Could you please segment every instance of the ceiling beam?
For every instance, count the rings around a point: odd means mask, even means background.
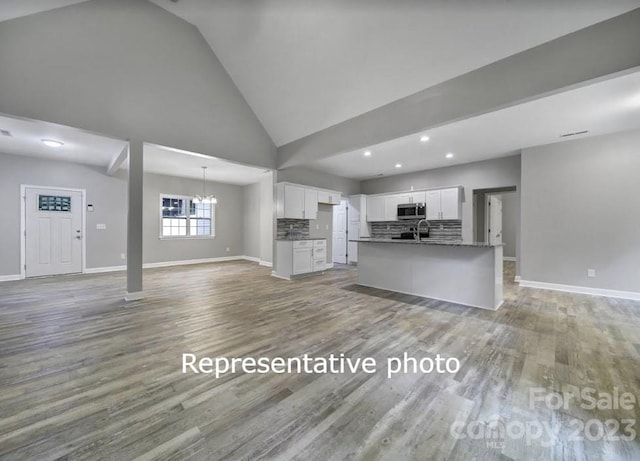
[[[123,148],[121,152],[115,154],[112,158],[107,168],[107,174],[112,177],[120,168],[124,162],[128,159],[129,147],[129,143]]]
[[[640,69],[640,7],[627,13],[572,33],[480,68],[282,146],[278,148],[278,168],[312,164],[316,160],[367,147],[390,140],[547,96]]]

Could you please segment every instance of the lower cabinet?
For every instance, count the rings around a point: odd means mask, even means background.
[[[278,240],[277,245],[276,268],[274,275],[288,279],[294,276],[323,271],[326,269],[326,255],[327,247],[326,240],[321,239],[315,240]]]

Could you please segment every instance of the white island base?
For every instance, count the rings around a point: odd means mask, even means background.
[[[358,284],[365,286],[436,299],[469,306],[495,310],[503,303],[503,249],[501,245],[494,246],[485,244],[463,243],[440,243],[404,241],[395,241],[383,239],[360,239],[358,243]]]

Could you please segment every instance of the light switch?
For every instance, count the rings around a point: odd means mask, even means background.
[[[94,211],[93,206],[92,204],[88,204],[87,206],[87,210],[88,212],[92,212]]]
[[[106,224],[96,224],[96,229],[99,230],[105,230],[106,228]]]
[[[587,276],[591,278],[594,277],[596,277],[596,270],[594,269],[588,269],[587,272]]]

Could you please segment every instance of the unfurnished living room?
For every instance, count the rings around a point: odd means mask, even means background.
[[[640,0],[458,0],[3,0],[0,4],[0,192],[3,197],[0,248],[0,460],[501,460],[639,460],[640,450]]]

